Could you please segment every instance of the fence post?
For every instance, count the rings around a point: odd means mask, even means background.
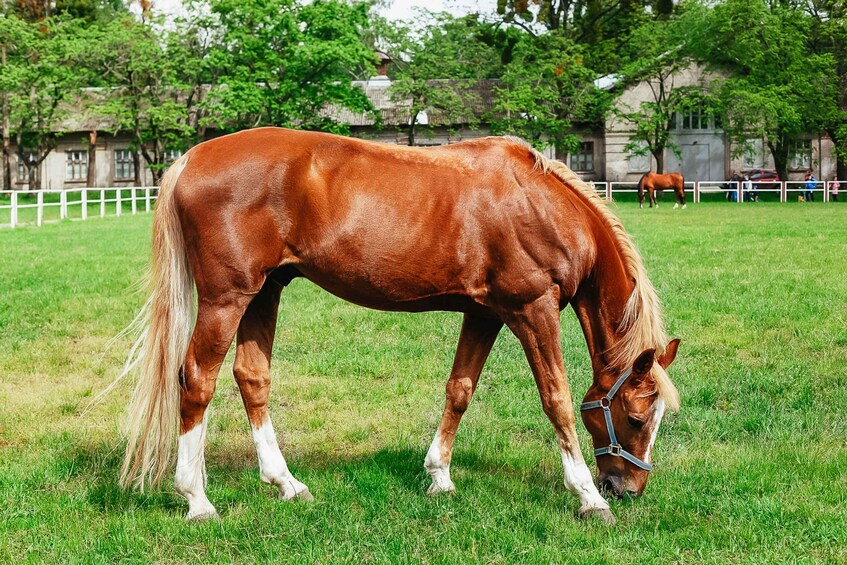
[[[83,187],[81,194],[81,202],[82,210],[81,216],[82,220],[86,220],[88,215],[87,212],[87,189]]]
[[[829,181],[824,181],[822,182],[823,186],[823,202],[826,203],[829,201]]]
[[[16,191],[11,192],[11,216],[10,220],[12,229],[16,227],[18,218],[18,195]]]
[[[700,184],[699,180],[694,182],[693,197],[693,202],[695,203],[699,203],[700,201]]]
[[[100,216],[101,218],[105,217],[106,208],[106,204],[105,199],[106,193],[105,189],[101,189],[100,194]]]
[[[605,189],[606,194],[605,196],[607,201],[611,201],[612,199],[611,184],[608,180],[607,182],[606,180],[605,185],[606,191]]]
[[[60,193],[60,219],[65,219],[67,216],[67,190],[62,189]]]
[[[151,209],[151,199],[150,188],[146,186],[145,191],[145,213],[149,213]]]
[[[43,226],[44,199],[44,193],[40,189],[37,193],[37,217],[36,222],[37,226]]]
[[[117,186],[115,190],[116,200],[116,216],[121,216],[121,189]]]
[[[137,203],[136,201],[137,191],[136,187],[132,187],[130,190],[131,198],[131,211],[134,216],[137,212]]]
[[[742,187],[743,183],[740,181],[736,181],[737,187],[737,202],[742,204],[743,200],[743,194]]]
[[[780,181],[780,201],[783,203],[787,202],[787,185],[785,181]]]

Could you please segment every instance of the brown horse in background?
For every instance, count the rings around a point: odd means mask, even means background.
[[[687,207],[685,200],[684,183],[684,177],[679,173],[658,174],[651,171],[642,176],[638,184],[638,195],[640,207],[643,208],[644,202],[644,193],[646,189],[649,193],[649,204],[652,209],[654,203],[658,208],[658,203],[655,197],[655,192],[671,189],[674,191],[676,201],[674,208],[681,206],[683,209]]]
[[[614,521],[608,505],[593,482],[578,445],[573,406],[561,350],[559,311],[571,304],[583,328],[595,376],[582,408],[583,420],[594,441],[601,486],[619,496],[642,493],[651,467],[651,452],[664,411],[678,406],[678,395],[665,370],[675,357],[678,341],[667,341],[657,299],[638,253],[621,224],[596,193],[563,164],[549,160],[523,142],[507,138],[485,138],[432,149],[402,147],[313,132],[261,127],[198,144],[174,163],[163,178],[154,218],[150,297],[139,319],[145,328],[131,354],[125,374],[137,367],[139,377],[129,409],[127,449],[121,484],[157,484],[168,467],[177,442],[176,489],[189,501],[188,519],[217,514],[206,494],[204,451],[208,412],[218,373],[233,338],[237,339],[234,372],[252,430],[262,480],[278,487],[282,499],[312,499],[308,487],[293,476],[279,448],[268,410],[271,354],[281,293],[294,277],[304,277],[341,298],[371,308],[394,311],[449,310],[464,314],[442,419],[423,464],[433,480],[428,493],[453,492],[449,469],[455,435],[498,333],[505,324],[521,342],[541,397],[541,404],[558,437],[566,485],[581,501],[579,514]]]

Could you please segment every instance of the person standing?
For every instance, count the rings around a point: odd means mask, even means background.
[[[814,176],[810,170],[806,175],[805,180],[805,200],[808,202],[814,202],[814,191],[816,187],[817,180]]]
[[[830,195],[833,201],[838,202],[838,194],[840,187],[840,183],[837,177],[837,175],[833,175],[832,183],[831,181],[830,186]]]

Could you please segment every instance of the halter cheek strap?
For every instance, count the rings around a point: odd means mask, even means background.
[[[621,375],[606,395],[599,400],[581,403],[580,411],[602,408],[611,445],[593,450],[596,458],[603,455],[608,455],[621,457],[636,466],[646,471],[651,471],[653,466],[623,449],[617,440],[613,424],[610,408],[612,400],[626,380],[630,377],[633,369],[629,368]]]

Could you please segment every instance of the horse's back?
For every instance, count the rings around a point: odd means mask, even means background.
[[[342,298],[369,306],[387,309],[430,309],[449,300],[460,303],[448,309],[464,309],[471,302],[483,302],[494,280],[506,281],[501,286],[524,286],[554,266],[552,242],[561,240],[564,224],[575,232],[579,221],[560,221],[559,204],[539,186],[552,181],[538,170],[526,147],[502,138],[489,138],[435,148],[413,148],[389,145],[325,134],[262,127],[209,141],[190,151],[190,160],[180,178],[177,195],[189,240],[200,241],[199,263],[237,254],[247,270],[263,273],[285,265]]]

